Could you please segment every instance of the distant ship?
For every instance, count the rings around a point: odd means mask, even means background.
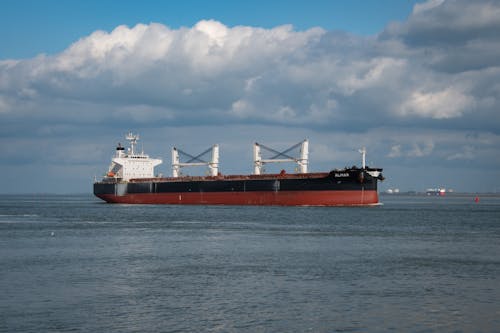
[[[426,194],[430,196],[432,195],[437,196],[445,196],[446,194],[446,189],[444,188],[430,188],[426,190]]]
[[[139,136],[129,133],[126,138],[131,144],[127,150],[119,143],[108,170],[102,180],[94,182],[94,195],[109,203],[136,204],[215,205],[267,205],[290,206],[362,206],[379,204],[377,185],[379,180],[383,180],[382,168],[372,168],[365,165],[366,150],[361,148],[362,160],[362,167],[352,167],[333,170],[329,172],[308,172],[308,139],[300,143],[300,158],[293,158],[283,152],[277,152],[275,158],[264,160],[261,156],[261,148],[268,148],[257,143],[254,144],[254,174],[244,175],[223,175],[219,173],[219,148],[217,144],[212,147],[211,161],[201,163],[196,155],[188,163],[180,163],[178,149],[172,148],[172,177],[155,176],[154,168],[162,163],[161,159],[150,158],[145,152],[136,153],[136,146]],[[283,170],[277,174],[263,174],[263,164],[288,161],[296,162],[298,166],[298,173],[287,173]],[[183,176],[180,172],[181,167],[204,164],[208,166],[209,176]],[[280,159],[276,157],[287,157]]]

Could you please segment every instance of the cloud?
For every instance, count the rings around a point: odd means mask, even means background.
[[[475,155],[474,152],[474,148],[471,146],[467,145],[463,147],[463,151],[455,153],[447,157],[448,160],[470,160],[474,159]]]
[[[390,151],[387,156],[391,158],[400,157],[402,155],[401,150],[401,145],[399,144],[397,144],[390,147]]]
[[[409,44],[426,45],[442,45],[463,44],[470,40],[483,39],[499,39],[498,34],[493,33],[500,27],[498,18],[500,14],[500,9],[498,5],[495,1],[483,0],[474,1],[456,0],[431,0],[420,4],[416,4],[411,15],[406,22],[391,24],[384,32],[388,36],[400,38]]]
[[[433,66],[435,70],[450,72],[458,72],[468,70],[475,70],[500,65],[500,60],[497,56],[499,51],[500,35],[496,32],[500,31],[500,7],[497,1],[481,0],[474,1],[458,0],[432,0],[420,4],[416,4],[412,13],[406,22],[391,23],[380,35],[381,39],[392,41],[397,40],[403,43],[405,51],[420,53],[421,61]]]
[[[420,15],[422,15],[431,10],[436,8],[444,3],[444,0],[431,0],[424,2],[415,4],[413,11],[413,14]]]
[[[75,147],[81,147],[91,156],[95,142],[113,142],[130,129],[139,129],[148,133],[156,140],[176,139],[170,133],[181,135],[183,128],[196,140],[206,142],[210,136],[232,141],[229,136],[217,136],[224,131],[234,136],[246,135],[251,142],[267,135],[266,131],[281,133],[284,141],[292,144],[307,135],[321,150],[354,162],[358,157],[356,149],[365,144],[383,162],[445,166],[458,161],[466,163],[474,157],[477,163],[486,167],[486,159],[500,142],[500,36],[500,4],[490,1],[443,0],[418,3],[405,22],[390,23],[379,35],[367,37],[315,28],[297,32],[290,24],[268,29],[246,26],[229,27],[218,21],[202,20],[193,26],[174,29],[159,23],[119,26],[110,32],[97,31],[76,41],[61,53],[22,60],[0,60],[0,135],[11,148],[0,147],[0,152],[14,161],[48,161],[43,158],[53,149],[60,152],[53,155],[61,158],[69,152],[57,147],[57,142],[70,137]],[[38,147],[26,157],[27,146]],[[70,154],[72,163],[82,163],[77,157]],[[500,167],[496,159],[491,167]]]
[[[413,144],[413,149],[409,152],[409,156],[420,157],[422,157],[431,154],[434,148],[434,144],[432,141],[428,141],[423,145],[422,146],[416,143]]]
[[[457,91],[451,87],[442,91],[427,93],[423,93],[419,91],[412,93],[408,100],[402,105],[401,114],[404,115],[414,114],[423,117],[431,117],[437,119],[452,118],[461,116],[464,112],[472,107],[474,103],[473,98]]]
[[[2,110],[32,109],[42,107],[49,109],[54,100],[61,104],[78,102],[89,106],[84,112],[103,120],[114,120],[118,118],[145,119],[143,115],[149,107],[169,116],[159,118],[169,122],[187,123],[223,120],[242,123],[249,120],[254,122],[297,125],[347,126],[351,120],[357,120],[365,129],[370,121],[399,122],[391,116],[396,114],[404,118],[418,117],[434,119],[455,118],[471,112],[476,103],[487,100],[496,104],[494,91],[476,101],[474,90],[480,85],[487,85],[482,73],[446,74],[436,72],[421,55],[408,53],[408,48],[394,55],[393,49],[383,50],[388,39],[360,37],[331,33],[318,28],[295,32],[291,26],[282,26],[271,29],[238,26],[230,28],[220,22],[209,20],[199,22],[193,27],[173,30],[162,24],[139,24],[134,27],[119,26],[110,32],[98,31],[76,42],[63,52],[54,56],[41,56],[25,61],[1,62]],[[444,3],[417,6],[408,22],[425,12],[436,10]],[[409,29],[400,28],[397,35],[392,27],[395,42]],[[104,105],[112,111],[104,115],[100,110]],[[476,47],[494,49],[492,44],[481,44]],[[487,82],[498,78],[497,72]],[[75,120],[81,116],[74,113]]]

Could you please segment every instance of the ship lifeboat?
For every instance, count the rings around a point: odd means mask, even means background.
[[[111,171],[107,173],[107,177],[114,177],[115,175],[115,173]]]

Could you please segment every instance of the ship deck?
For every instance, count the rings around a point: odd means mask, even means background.
[[[311,179],[324,178],[328,176],[330,172],[320,172],[316,173],[289,173],[268,174],[256,175],[229,175],[207,176],[192,176],[170,177],[158,177],[150,178],[132,179],[128,182],[134,183],[139,182],[175,182],[198,181],[224,181],[229,180],[233,181],[242,180],[264,180],[287,179]]]

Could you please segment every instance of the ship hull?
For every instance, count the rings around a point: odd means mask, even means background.
[[[94,195],[109,203],[136,204],[216,205],[265,205],[288,206],[352,206],[375,205],[379,203],[377,188],[377,179],[362,171],[358,169],[339,172],[333,172],[322,174],[290,175],[243,176],[205,177],[178,179],[160,179],[138,180],[127,182],[98,182],[94,184]]]

